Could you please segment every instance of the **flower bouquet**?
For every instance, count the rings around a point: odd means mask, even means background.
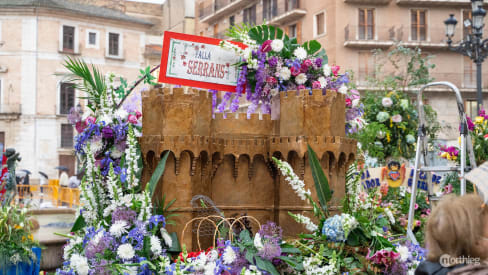
[[[20,209],[16,206],[2,206],[0,214],[0,274],[30,274],[34,275],[39,273],[41,254],[41,250],[37,241],[35,241],[31,232],[33,229],[33,224],[28,216],[25,208]]]
[[[159,263],[168,260],[164,249],[171,247],[173,241],[165,228],[165,216],[153,214],[151,199],[158,181],[163,172],[168,153],[162,159],[156,168],[157,172],[143,189],[139,178],[142,164],[137,136],[140,128],[138,113],[116,110],[121,102],[115,99],[111,76],[106,81],[94,67],[92,73],[84,62],[69,60],[65,66],[82,80],[82,88],[92,96],[91,115],[75,122],[80,130],[76,137],[77,155],[84,159],[85,173],[80,187],[82,207],[71,234],[66,236],[70,240],[64,248],[64,267],[57,270],[57,274],[153,274],[158,268]]]
[[[321,89],[325,95],[327,90],[342,93],[346,95],[347,122],[346,127],[348,133],[352,133],[362,128],[364,123],[361,117],[363,113],[362,107],[359,103],[359,91],[351,90],[347,86],[350,82],[348,73],[340,74],[340,67],[335,65],[329,65],[327,56],[319,43],[315,39],[299,45],[296,38],[290,38],[279,28],[273,26],[263,25],[252,27],[244,25],[231,27],[228,32],[228,36],[234,40],[244,43],[248,47],[243,49],[228,41],[221,41],[221,47],[233,51],[241,57],[241,62],[236,64],[240,70],[235,96],[231,93],[226,93],[222,101],[217,107],[218,111],[222,112],[229,106],[231,112],[238,111],[240,99],[244,93],[250,104],[247,110],[248,114],[254,113],[260,105],[263,113],[271,113],[271,104],[272,98],[282,92],[294,90],[302,90]]]

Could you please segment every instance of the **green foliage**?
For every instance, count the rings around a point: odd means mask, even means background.
[[[150,198],[152,198],[156,187],[159,180],[163,174],[164,173],[166,161],[170,152],[171,151],[167,151],[159,162],[156,168],[149,181],[146,185],[146,190],[148,193]]]
[[[234,25],[229,28],[225,34],[225,35],[229,37],[233,40],[237,42],[244,42],[240,39],[242,39],[242,33],[248,33],[252,27],[251,25],[244,22],[243,23]]]
[[[250,38],[254,40],[259,44],[263,44],[264,42],[268,40],[281,39],[285,39],[286,36],[283,30],[277,27],[268,25],[260,25],[254,27],[250,29],[248,33]]]
[[[330,201],[332,197],[332,193],[329,186],[328,181],[323,171],[319,161],[316,154],[310,146],[311,145],[307,145],[308,149],[308,153],[310,165],[317,195],[319,199],[320,204],[324,213],[328,213],[327,203]]]
[[[75,221],[70,231],[71,232],[76,232],[82,229],[86,226],[86,223],[83,217],[84,216],[80,214]]]
[[[166,224],[171,225],[176,225],[175,221],[171,220],[171,218],[178,216],[180,215],[176,213],[179,209],[180,208],[175,208],[171,209],[176,200],[177,199],[173,199],[166,204],[166,195],[163,195],[163,197],[161,201],[158,200],[160,199],[156,199],[155,203],[154,212],[155,214],[164,216],[166,221]]]
[[[32,247],[39,246],[38,242],[34,240],[31,232],[32,228],[32,224],[26,211],[26,209],[22,209],[15,205],[11,206],[2,206],[0,214],[0,267],[9,264],[14,257],[19,262],[28,262],[36,256],[32,252]]]

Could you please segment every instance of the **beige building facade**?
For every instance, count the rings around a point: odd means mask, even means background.
[[[345,70],[352,70],[357,87],[363,91],[369,88],[366,79],[374,74],[376,63],[372,50],[376,49],[389,50],[399,41],[406,47],[419,47],[425,55],[430,54],[436,56],[430,61],[436,65],[431,74],[437,81],[450,81],[460,88],[469,115],[475,114],[476,84],[476,71],[473,62],[460,54],[449,51],[446,42],[444,20],[453,13],[459,22],[453,41],[458,42],[468,30],[461,25],[464,20],[470,18],[471,5],[469,0],[257,0],[197,0],[195,31],[199,35],[225,38],[225,32],[230,25],[246,22],[252,24],[260,24],[264,22],[281,27],[291,37],[296,37],[300,43],[314,38],[319,41],[326,50],[329,58],[329,64],[338,64]],[[458,134],[457,129],[458,117],[455,98],[452,92],[442,88],[438,88],[427,91],[427,102],[437,110],[439,119],[445,127],[439,138],[445,140],[455,139]],[[488,65],[483,65],[483,78],[488,79]],[[488,91],[488,81],[483,82],[484,93]],[[488,102],[485,95],[485,107]]]
[[[73,154],[73,138],[75,131],[66,118],[70,108],[78,104],[85,105],[79,97],[83,95],[57,74],[67,72],[62,63],[67,57],[80,58],[97,66],[103,73],[112,72],[133,81],[139,74],[139,70],[148,63],[145,57],[146,45],[162,40],[162,28],[155,28],[155,21],[148,16],[143,18],[115,9],[87,4],[82,1],[75,2],[56,0],[43,1],[33,0],[0,0],[0,143],[4,143],[6,147],[13,147],[24,157],[18,168],[31,170],[34,178],[38,177],[37,171],[44,172],[56,179],[58,171],[53,168],[59,165],[68,166],[72,175],[75,171],[75,158]],[[153,5],[159,7],[162,12],[162,5]]]

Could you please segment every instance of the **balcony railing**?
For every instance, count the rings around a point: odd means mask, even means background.
[[[382,5],[390,4],[388,3],[392,1],[390,0],[344,0],[345,3],[356,4],[365,4]]]
[[[267,19],[269,25],[284,25],[291,22],[295,21],[306,15],[307,11],[300,8],[299,1],[287,0],[283,1],[277,1],[277,12],[273,13],[277,15],[272,18]]]
[[[347,25],[344,29],[345,39],[344,46],[354,48],[387,48],[391,46],[396,42],[402,42],[403,45],[409,47],[416,47],[430,49],[446,49],[447,47],[445,33],[445,29],[440,27],[428,27],[424,30],[426,31],[404,26],[367,26]],[[461,32],[457,32],[453,40],[456,41],[460,40],[461,36]]]
[[[258,2],[258,0],[215,0],[215,2],[211,5],[206,6],[201,9],[200,10],[199,18],[201,23],[210,23],[218,20],[239,10],[241,10],[245,7],[253,3]]]
[[[397,5],[402,5],[429,6],[467,6],[471,4],[471,0],[396,0]],[[345,0],[348,1],[350,0]]]

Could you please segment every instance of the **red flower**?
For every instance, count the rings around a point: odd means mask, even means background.
[[[352,100],[350,98],[346,98],[345,101],[347,107],[353,106],[352,105]]]
[[[331,67],[332,72],[336,78],[338,75],[338,73],[340,69],[340,66],[337,66],[335,65]]]

